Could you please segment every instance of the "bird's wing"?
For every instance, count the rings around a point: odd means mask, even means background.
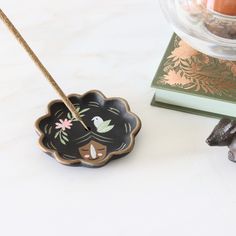
[[[112,128],[113,130],[114,125],[110,125],[110,126],[105,127],[102,129],[98,129],[96,130],[100,133],[105,133],[111,130]]]
[[[105,129],[105,132],[108,132],[110,129],[107,131],[106,130],[109,128],[107,127],[111,127],[109,125],[111,121],[112,120],[108,120],[103,122],[97,127],[97,131],[101,133],[105,133],[104,132]],[[114,125],[113,125],[111,129],[114,127]]]

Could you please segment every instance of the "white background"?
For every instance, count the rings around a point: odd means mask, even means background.
[[[34,120],[45,114],[47,103],[58,96],[4,26],[0,24],[0,160],[0,235],[5,236],[80,235],[123,236],[140,235],[183,236],[236,235],[235,221],[236,213],[236,164],[227,160],[227,148],[210,148],[205,144],[205,140],[218,120],[153,107],[149,106],[154,92],[150,85],[172,33],[171,27],[163,18],[156,0],[45,0],[38,1],[26,0],[1,0],[1,6],[19,29],[66,93],[83,93],[91,89],[99,89],[107,96],[121,96],[128,100],[133,111],[140,116],[143,126],[137,138],[136,145],[132,153],[126,157],[112,162],[108,165],[98,169],[76,168],[59,165],[56,161],[40,151],[37,145],[38,138],[34,130]]]

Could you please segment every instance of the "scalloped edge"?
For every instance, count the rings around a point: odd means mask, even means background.
[[[136,126],[130,134],[130,138],[131,140],[129,145],[124,150],[111,152],[103,160],[96,163],[96,162],[91,163],[87,161],[82,159],[70,160],[63,159],[57,151],[49,149],[43,145],[43,140],[45,135],[42,133],[39,127],[40,122],[44,119],[51,116],[50,107],[54,104],[62,101],[58,99],[56,100],[51,101],[47,106],[47,114],[37,119],[35,123],[36,132],[38,133],[39,137],[38,143],[41,150],[49,155],[53,157],[60,163],[64,165],[74,166],[76,165],[80,165],[90,167],[101,167],[108,163],[108,162],[112,160],[113,157],[116,157],[124,155],[130,153],[133,149],[135,142],[135,137],[141,129],[142,125],[141,121],[137,115],[132,112],[131,111],[128,103],[125,99],[118,97],[113,97],[107,98],[103,93],[98,90],[91,90],[81,95],[73,93],[73,94],[68,95],[68,98],[76,96],[82,98],[88,94],[91,93],[96,93],[103,97],[105,101],[114,100],[120,100],[125,106],[127,113],[128,113],[135,117],[136,121]]]

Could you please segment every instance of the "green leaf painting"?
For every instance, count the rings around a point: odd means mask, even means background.
[[[65,145],[69,143],[69,141],[70,141],[68,132],[73,126],[73,122],[78,122],[78,120],[77,120],[72,116],[71,112],[69,112],[66,114],[66,118],[63,120],[64,119],[59,119],[59,121],[55,123],[55,129],[57,130],[59,130],[55,133],[54,138],[59,140],[61,144]],[[91,108],[86,108],[82,110],[81,111],[79,106],[74,106],[76,107],[76,111],[79,112],[80,116],[80,117],[84,117],[86,112]]]

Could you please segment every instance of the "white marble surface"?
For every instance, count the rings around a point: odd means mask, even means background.
[[[151,107],[150,102],[154,91],[149,87],[170,37],[172,30],[161,14],[157,0],[43,0],[39,1],[25,0],[3,0],[1,6],[16,25],[66,92],[70,93],[74,92],[81,93],[94,88],[101,90],[108,96],[121,96],[128,100],[133,111],[139,115],[143,123],[143,127],[138,137],[134,151],[126,158],[117,160],[100,169],[72,168],[60,165],[39,150],[37,143],[37,136],[34,130],[34,121],[45,112],[48,102],[57,96],[38,70],[2,24],[0,24],[0,107],[1,111],[0,122],[0,235],[8,236],[22,235],[27,236],[58,235],[89,235],[114,236],[127,235],[170,236],[177,235],[184,236],[235,235],[236,197],[236,164],[227,160],[227,148],[209,148],[204,142],[217,120]]]

